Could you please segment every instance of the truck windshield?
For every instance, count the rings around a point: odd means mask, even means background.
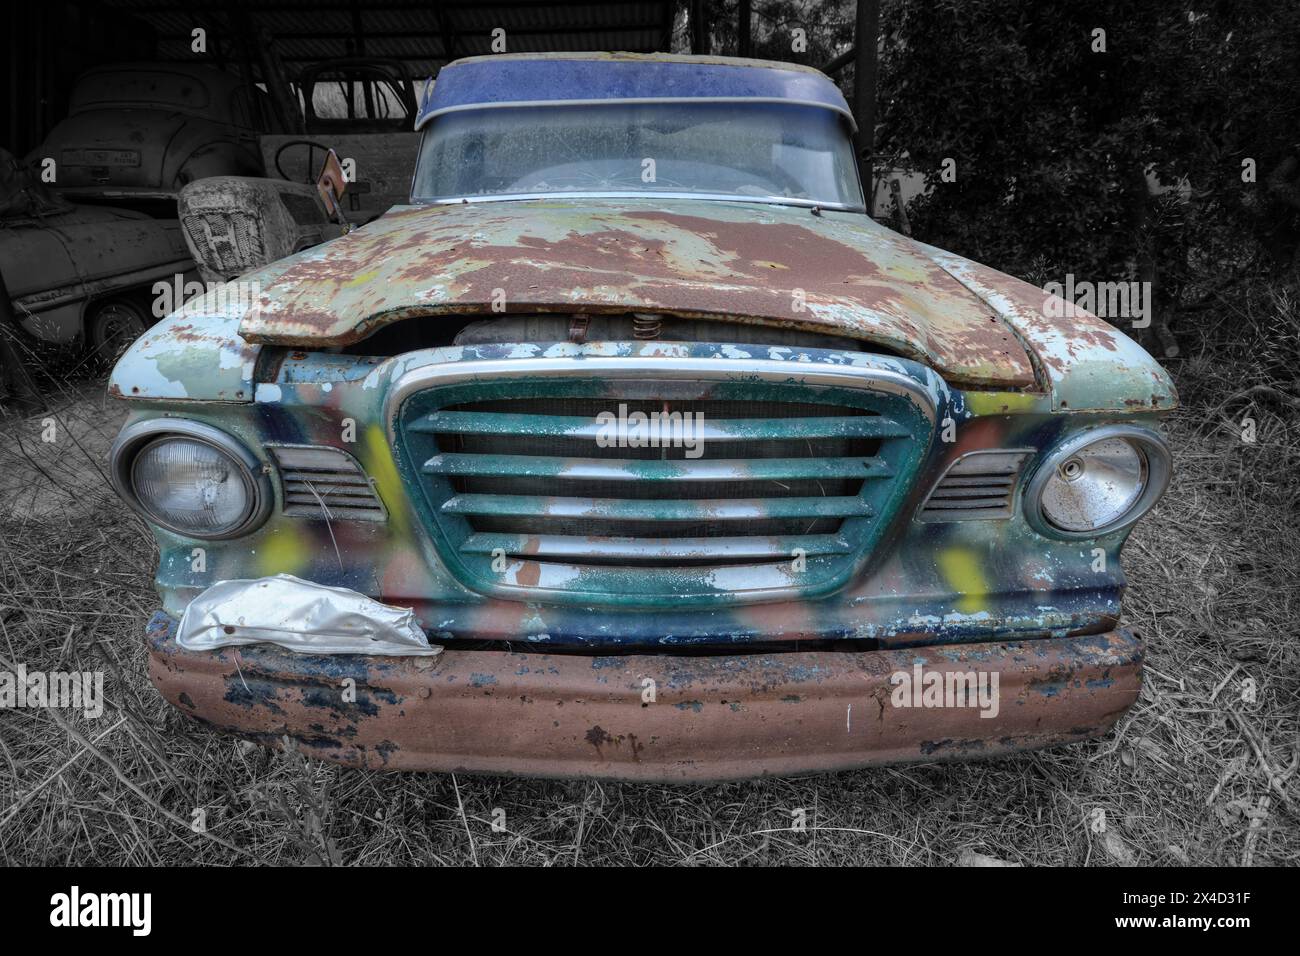
[[[431,202],[470,198],[580,194],[618,197],[668,194],[827,206],[861,211],[864,207],[848,132],[839,113],[819,107],[776,103],[611,103],[469,109],[437,115],[425,130],[412,191],[412,202]]]

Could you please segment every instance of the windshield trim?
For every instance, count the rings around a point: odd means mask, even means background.
[[[510,101],[469,103],[448,106],[425,114],[418,119],[414,128],[417,132],[435,117],[456,112],[505,108],[530,108],[608,105],[693,104],[735,104],[739,103],[811,107],[830,111],[846,119],[851,133],[858,131],[852,114],[847,109],[821,102],[787,97],[737,96],[730,97],[688,96],[684,97],[611,97],[580,99]]]
[[[543,200],[557,200],[601,198],[646,200],[671,199],[686,199],[790,206],[839,212],[866,213],[865,205],[811,200],[779,196],[753,197],[727,193],[648,191],[583,191],[561,192],[545,192],[479,196],[428,198],[412,197],[411,205],[450,205],[489,202]]]

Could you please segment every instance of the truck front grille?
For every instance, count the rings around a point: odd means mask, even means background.
[[[401,407],[398,434],[408,483],[413,486],[445,563],[476,589],[525,597],[543,592],[617,603],[739,600],[831,589],[868,556],[906,495],[928,441],[931,423],[913,401],[896,394],[864,388],[808,387],[796,379],[713,382],[558,377],[535,381],[523,377],[431,388],[415,392]],[[700,424],[685,445],[607,447],[601,415],[633,419],[677,412]]]

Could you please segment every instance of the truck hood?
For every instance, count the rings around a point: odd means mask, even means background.
[[[660,312],[685,317],[777,325],[862,340],[932,366],[953,383],[1025,387],[1034,384],[1032,364],[1011,330],[988,305],[912,244],[861,215],[822,213],[803,208],[694,200],[537,200],[403,207],[350,234],[244,277],[259,282],[260,306],[244,316],[239,332],[249,342],[309,348],[347,345],[369,336],[377,327],[399,320],[436,321],[442,316],[500,312]]]
[[[899,235],[861,215],[773,205],[699,200],[630,200],[556,199],[400,207],[361,229],[242,277],[256,284],[258,304],[244,315],[238,330],[247,342],[306,348],[352,345],[385,324],[408,319],[427,322],[469,314],[557,312],[658,312],[692,318],[781,326],[851,338],[929,365],[954,386],[1047,391],[1080,358],[1104,369],[1119,358],[1132,363],[1146,403],[1149,365],[1163,375],[1144,352],[1107,324],[1091,316],[1052,319],[1045,315],[1043,290]]]

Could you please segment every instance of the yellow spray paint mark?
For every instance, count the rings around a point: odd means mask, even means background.
[[[1027,393],[1009,392],[986,392],[968,391],[964,394],[967,411],[976,416],[1025,413],[1036,411],[1050,411],[1050,406],[1042,397]]]
[[[296,573],[306,568],[310,561],[307,545],[303,537],[284,530],[269,534],[258,548],[257,554],[260,573],[264,576],[280,573]]]
[[[362,455],[364,468],[374,480],[377,493],[389,512],[389,524],[399,533],[406,532],[406,515],[403,505],[405,499],[400,476],[383,430],[377,425],[371,425],[364,431]]]
[[[924,284],[929,277],[926,271],[922,266],[903,259],[889,259],[884,264],[884,271],[892,278],[907,282],[918,284]]]
[[[957,608],[961,613],[972,614],[984,609],[984,597],[988,592],[988,588],[979,557],[975,551],[965,548],[944,548],[938,554],[938,566],[949,587],[962,596],[957,603]]]
[[[377,276],[379,271],[377,268],[366,272],[358,273],[350,279],[343,283],[344,286],[356,286],[365,284],[369,282]]]

